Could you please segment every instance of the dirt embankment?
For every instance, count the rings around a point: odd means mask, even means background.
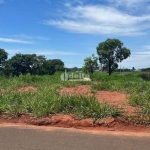
[[[96,121],[93,125],[93,121],[92,119],[88,119],[80,120],[76,118],[72,117],[68,115],[63,115],[59,114],[51,117],[47,117],[39,119],[36,119],[29,115],[22,115],[17,118],[9,118],[5,116],[0,115],[0,124],[8,124],[10,123],[22,125],[24,124],[40,126],[51,126],[56,127],[73,128],[87,130],[105,131],[128,132],[139,132],[150,133],[150,128],[147,128],[143,126],[136,126],[132,124],[121,118],[108,118],[100,121]]]

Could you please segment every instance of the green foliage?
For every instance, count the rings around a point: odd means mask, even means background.
[[[150,72],[150,68],[144,68],[140,70],[143,72]]]
[[[64,64],[61,60],[57,59],[50,60],[46,60],[45,56],[41,55],[37,56],[36,54],[16,54],[16,55],[12,57],[4,63],[4,69],[2,71],[5,76],[14,76],[25,75],[29,73],[32,75],[51,75],[58,71],[64,70]]]
[[[94,71],[95,70],[98,68],[98,62],[97,64],[98,58],[93,55],[95,54],[92,54],[92,57],[88,57],[84,59],[84,61],[83,72],[88,73],[92,73],[93,75]]]
[[[22,74],[24,75],[28,73],[33,74],[37,74],[37,70],[40,68],[41,68],[42,65],[45,60],[45,57],[41,55],[42,56],[38,56],[35,54],[17,54],[14,56],[6,62],[4,72],[6,76],[18,76]]]
[[[55,70],[58,71],[64,71],[64,62],[63,62],[59,59],[52,59],[51,62],[54,67],[55,65]]]
[[[136,70],[133,66],[132,69],[132,71],[135,71]]]
[[[8,57],[8,53],[3,49],[0,48],[0,75],[4,74],[3,73],[5,61],[6,61]]]
[[[97,49],[97,53],[99,56],[99,60],[105,70],[107,69],[110,76],[112,72],[117,68],[118,68],[118,64],[116,63],[120,62],[125,59],[129,57],[130,55],[130,50],[125,47],[123,47],[123,43],[120,40],[116,39],[107,39],[106,41],[99,43],[99,45],[95,48]]]
[[[116,91],[123,92],[127,93],[129,95],[128,102],[132,105],[140,108],[138,111],[138,118],[130,118],[132,122],[145,124],[146,125],[150,125],[150,91],[149,93],[150,86],[150,82],[148,81],[144,81],[141,77],[141,72],[128,72],[127,74],[121,75],[119,73],[115,73],[111,76],[110,76],[105,73],[93,73],[95,74],[91,75],[91,79],[96,82],[98,83],[96,84],[92,84],[92,86],[91,86],[93,91],[98,90]]]
[[[62,82],[60,79],[61,72],[54,73],[56,74],[51,76],[47,75],[42,76],[34,75],[26,74],[28,75],[21,75],[18,77],[7,78],[0,76],[0,113],[5,113],[16,117],[22,114],[27,114],[29,113],[38,117],[48,116],[59,113],[65,114],[69,114],[75,116],[79,118],[92,118],[95,120],[105,118],[111,116],[115,116],[122,115],[122,110],[111,106],[105,103],[99,103],[94,96],[89,97],[85,94],[84,96],[78,96],[60,95],[59,90],[63,87],[71,87],[84,84],[87,84],[87,82]],[[121,75],[117,72],[110,76],[106,73],[95,72],[90,76],[94,82],[88,82],[89,86],[91,86],[91,90],[93,93],[98,90],[117,91],[123,92],[129,94],[128,100],[131,105],[140,107],[139,116],[140,123],[150,124],[150,94],[149,90],[150,86],[150,81],[145,81],[140,77],[138,72],[128,72],[128,74]],[[25,92],[18,92],[18,88],[19,89],[28,86],[33,86],[37,88],[37,90],[32,90]],[[135,120],[133,117],[131,121]]]
[[[60,73],[58,73],[52,76],[32,76],[28,74],[28,75],[10,78],[4,78],[5,82],[1,81],[0,88],[4,90],[0,92],[0,112],[2,113],[6,113],[8,114],[16,117],[20,115],[20,114],[24,114],[31,113],[38,117],[48,116],[51,115],[59,113],[68,114],[76,116],[79,118],[93,118],[93,120],[95,120],[100,119],[112,116],[117,116],[121,114],[121,110],[114,107],[110,106],[107,104],[100,104],[96,99],[94,96],[90,97],[84,96],[78,96],[60,95],[58,91],[62,86],[67,86],[70,82],[60,82],[60,78],[59,80]],[[32,85],[37,87],[37,91],[20,92],[16,91],[21,87],[29,86],[27,85]],[[72,83],[71,87],[74,84],[78,85],[83,83],[81,83],[71,82]]]
[[[51,75],[55,73],[56,72],[57,64],[55,67],[55,63],[54,65],[53,60],[48,60],[44,61],[42,65],[39,69],[37,74],[42,75]]]
[[[0,48],[0,65],[2,65],[2,63],[6,61],[8,57],[8,53],[3,49]]]
[[[59,59],[46,60],[45,56],[41,55],[37,56],[36,54],[20,54],[22,53],[16,54],[8,60],[7,61],[8,54],[5,50],[0,48],[0,74],[9,77],[23,75],[25,75],[29,73],[32,75],[52,75],[57,71],[64,71],[64,62],[63,62]]]
[[[143,80],[147,81],[150,81],[150,72],[146,73],[139,74],[139,78],[140,76]]]

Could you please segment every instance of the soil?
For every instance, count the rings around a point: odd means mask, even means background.
[[[22,92],[35,91],[37,90],[37,88],[33,86],[27,86],[25,87],[21,87],[17,89],[18,92]]]
[[[68,87],[63,88],[60,90],[60,94],[64,94],[75,95],[85,95],[90,93],[90,86],[88,85],[82,85],[74,87],[70,87],[66,88]]]
[[[86,130],[107,131],[111,131],[132,132],[138,133],[137,132],[141,133],[142,132],[146,133],[150,133],[150,127],[146,127],[141,125],[135,125],[122,117],[112,118],[114,117],[107,118],[93,123],[93,121],[91,118],[87,119],[84,119],[80,120],[74,117],[67,115],[58,114],[47,117],[37,119],[30,115],[21,115],[16,118],[8,117],[7,115],[1,114],[0,117],[0,124],[7,124],[11,123],[20,124],[26,124],[40,126],[52,126],[56,127],[73,128],[81,129]],[[116,107],[122,107],[126,111],[128,115],[136,116],[136,112],[139,108],[134,107],[128,104],[127,98],[130,96],[126,94],[119,92],[99,91],[98,90],[95,94],[96,97],[99,102],[107,102],[107,103]],[[86,85],[82,85],[80,86],[74,87],[64,88],[60,90],[60,94],[71,94],[69,95],[75,94],[79,95],[83,94],[89,96],[93,95],[90,90],[90,86]],[[30,86],[26,87],[20,88],[17,90],[20,92],[26,92],[31,90],[35,91],[37,88]]]
[[[21,115],[17,118],[12,118],[7,116],[1,115],[0,116],[0,125],[4,125],[2,124],[8,125],[14,123],[12,124],[20,125],[29,124],[27,125],[44,126],[62,127],[65,128],[73,128],[85,130],[104,131],[108,131],[123,132],[148,133],[148,134],[150,133],[150,129],[149,127],[141,126],[136,126],[120,117],[116,118],[108,118],[100,121],[96,121],[93,125],[93,123],[92,119],[86,119],[80,120],[71,116],[67,115],[57,114],[59,115],[54,115],[50,117],[41,118],[37,119],[29,115]]]
[[[102,91],[97,91],[95,94],[96,97],[99,102],[103,103],[105,102],[109,104],[110,105],[111,105],[115,106],[119,108],[123,108],[126,114],[126,115],[131,116],[129,115],[133,116],[136,116],[136,112],[141,108],[134,107],[129,104],[127,100],[129,96],[129,95],[126,94],[122,92],[118,92]],[[60,90],[60,94],[79,95],[83,95],[92,96],[93,94],[90,90],[90,86],[88,85],[81,85],[76,87],[72,87],[66,88],[66,87]]]

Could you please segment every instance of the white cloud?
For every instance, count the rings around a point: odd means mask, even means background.
[[[69,55],[76,56],[81,55],[85,55],[83,54],[82,54],[71,52],[55,51],[47,50],[42,50],[34,52],[39,55],[67,55],[65,56]]]
[[[46,40],[50,40],[50,38],[41,36],[30,36],[25,34],[22,34],[18,35],[14,35],[11,37],[19,38],[28,39],[32,39],[33,41],[33,39]]]
[[[60,51],[50,50],[46,49],[48,50],[45,49],[41,50],[27,49],[20,49],[22,50],[18,49],[7,49],[7,52],[10,54],[20,53],[25,54],[25,53],[32,54],[34,53],[38,55],[48,55],[46,56],[51,55],[55,55],[59,56],[57,55],[68,56],[73,56],[86,55],[84,54],[76,53],[72,52]]]
[[[50,40],[50,38],[41,36],[30,36],[25,34],[21,34],[19,35],[14,35],[10,36],[7,38],[0,37],[0,42],[13,43],[29,44],[34,44],[34,42],[32,41],[37,40]]]
[[[81,33],[98,34],[104,34],[133,35],[138,35],[145,34],[145,29],[149,28],[150,19],[150,15],[133,16],[111,7],[98,5],[90,5],[78,6],[74,7],[71,5],[66,6],[68,7],[67,11],[63,12],[61,17],[55,20],[46,20],[42,22],[47,25],[52,25],[57,27],[63,29],[73,32]]]
[[[0,42],[12,43],[16,43],[27,44],[34,44],[32,42],[28,41],[21,40],[17,39],[9,38],[1,38],[0,36]]]
[[[147,45],[143,47],[145,48],[145,49],[150,51],[150,45]]]
[[[137,69],[142,68],[146,68],[150,67],[150,60],[149,62],[150,58],[150,48],[148,52],[148,50],[138,51],[140,52],[135,52],[131,53],[131,56],[127,59],[126,59],[118,65],[120,66],[121,64],[121,67],[128,68],[136,67],[135,68]]]
[[[149,2],[149,0],[106,0],[109,2],[114,4],[118,6],[132,7],[138,7],[145,4]]]

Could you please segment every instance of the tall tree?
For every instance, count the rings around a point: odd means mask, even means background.
[[[135,71],[136,70],[133,66],[132,69],[132,71]]]
[[[6,61],[8,57],[8,53],[3,49],[0,48],[0,65],[2,65],[2,63]]]
[[[45,61],[44,61],[42,66],[40,67],[39,72],[38,74],[41,75],[51,75],[55,73],[56,71],[55,66],[53,64],[52,60],[47,60]]]
[[[108,72],[110,76],[114,70],[118,67],[118,66],[117,62],[118,63],[129,57],[131,53],[130,54],[130,50],[125,47],[123,47],[123,43],[118,39],[109,39],[109,37],[106,41],[99,43],[99,45],[95,48],[97,49],[97,53],[99,56],[99,60],[102,65],[103,63],[104,68],[108,68]]]
[[[5,75],[9,76],[10,75],[15,76],[19,76],[21,74],[25,74],[29,73],[33,74],[37,74],[38,70],[43,64],[43,63],[45,60],[45,56],[39,55],[41,56],[37,56],[36,54],[17,54],[14,56],[5,63],[5,66],[4,71]]]
[[[58,71],[64,71],[64,62],[59,59],[52,59],[51,62],[54,67],[55,65],[55,70]]]
[[[8,53],[3,49],[0,48],[0,74],[2,75],[4,71],[5,64],[5,60],[6,61],[8,57]]]
[[[98,61],[97,63],[98,59],[98,58],[93,55],[95,54],[92,54],[92,57],[88,57],[84,59],[84,62],[83,71],[87,73],[92,73],[93,75],[94,71],[95,70],[98,68]]]

